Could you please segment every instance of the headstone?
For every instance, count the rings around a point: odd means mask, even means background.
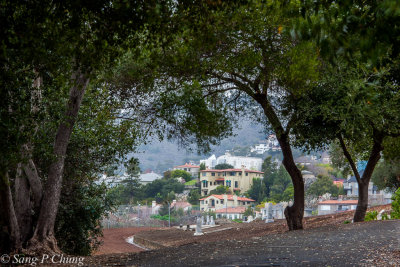
[[[382,215],[385,211],[386,210],[382,210],[378,213],[377,218],[377,220],[382,220]]]
[[[186,231],[190,231],[191,229],[190,230],[190,226],[191,225],[187,224]]]
[[[215,226],[215,223],[214,218],[215,217],[211,216],[210,223],[211,226]]]
[[[265,223],[270,223],[275,221],[273,219],[272,216],[271,203],[266,203],[266,218]]]
[[[204,218],[204,216],[201,216],[202,225],[206,224],[205,223]]]
[[[210,223],[210,218],[208,214],[206,217],[206,224],[209,225]]]
[[[253,221],[254,220],[252,215],[251,215],[249,216],[248,217],[247,222],[249,223]]]
[[[196,230],[194,234],[194,236],[196,236],[203,235],[201,227],[202,227],[202,224],[201,219],[199,216],[196,221]]]

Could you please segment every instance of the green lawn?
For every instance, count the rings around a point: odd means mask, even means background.
[[[185,185],[191,186],[196,184],[196,179],[192,179],[194,180],[189,181],[184,184]]]

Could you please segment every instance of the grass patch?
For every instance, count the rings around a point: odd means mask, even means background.
[[[193,179],[193,180],[187,182],[183,185],[191,186],[194,186],[196,183],[196,179]]]

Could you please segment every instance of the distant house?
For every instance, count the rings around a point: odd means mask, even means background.
[[[184,201],[179,201],[173,200],[173,203],[171,203],[171,208],[175,208],[175,210],[181,209],[185,211],[185,212],[192,209],[192,205],[188,202]]]
[[[243,213],[245,212],[246,208],[247,207],[230,207],[228,208],[224,208],[216,210],[215,209],[216,217],[218,218],[237,219],[242,219],[243,217]]]
[[[294,160],[296,164],[298,164],[302,166],[309,166],[309,165],[317,163],[316,158],[315,156],[301,156],[299,157]]]
[[[330,164],[332,163],[331,158],[328,152],[327,153],[326,151],[322,153],[321,158],[321,162],[324,164]]]
[[[376,186],[371,182],[370,182],[368,187],[369,205],[377,205],[390,204],[392,201],[391,196],[392,198],[392,193],[384,190],[378,190],[377,186]],[[343,182],[343,188],[348,198],[349,197],[358,197],[358,184],[355,176],[351,176],[348,180]],[[362,172],[359,174],[362,175]]]
[[[228,151],[225,154],[218,157],[217,159],[215,155],[213,155],[207,159],[201,160],[200,159],[200,163],[205,163],[206,167],[211,169],[215,167],[216,165],[221,164],[229,164],[233,166],[235,168],[241,168],[242,166],[246,166],[246,168],[254,170],[261,171],[263,160],[262,158],[254,157],[235,156],[231,155]]]
[[[146,184],[150,183],[158,179],[162,178],[162,176],[158,174],[152,172],[150,173],[141,174],[139,177],[140,183],[145,185]]]
[[[215,211],[226,208],[232,208],[241,207],[246,208],[250,206],[255,200],[248,198],[244,197],[240,197],[236,195],[229,195],[223,194],[225,195],[211,195],[207,197],[203,198],[200,199],[200,210],[205,212],[214,211]]]
[[[323,215],[336,213],[345,211],[350,210],[355,210],[358,202],[358,200],[344,200],[338,199],[340,200],[330,200],[320,201],[318,204],[318,215]]]
[[[243,167],[240,169],[225,169],[221,170],[215,169],[210,169],[202,170],[200,178],[201,186],[201,195],[203,196],[209,194],[210,191],[215,189],[220,185],[229,187],[231,191],[245,192],[250,189],[253,183],[253,178],[263,178],[263,172],[246,169]]]
[[[185,165],[176,166],[172,169],[175,170],[183,170],[190,173],[192,176],[192,177],[197,179],[199,175],[200,167],[200,166],[195,165],[188,163],[183,164]]]

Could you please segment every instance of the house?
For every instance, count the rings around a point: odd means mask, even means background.
[[[173,200],[173,202],[171,204],[171,208],[175,208],[175,210],[181,209],[186,212],[192,209],[192,205],[188,202],[184,201],[179,201]]]
[[[218,210],[223,209],[241,207],[246,208],[250,206],[255,200],[249,198],[237,196],[238,195],[229,195],[225,194],[223,195],[211,195],[207,197],[203,198],[200,199],[200,210],[204,212],[214,211],[215,212]]]
[[[224,170],[210,169],[202,170],[200,177],[201,191],[201,195],[203,196],[207,195],[210,191],[216,189],[219,185],[227,186],[231,189],[232,193],[234,191],[242,192],[243,193],[250,189],[253,182],[253,178],[263,178],[263,172],[245,169],[243,165],[241,169],[222,169]]]
[[[307,166],[317,163],[316,158],[315,156],[301,156],[299,157],[294,160],[296,164],[300,164],[302,166]]]
[[[195,165],[188,163],[183,164],[185,165],[176,166],[172,169],[175,170],[183,170],[190,173],[192,176],[192,177],[197,179],[199,174],[200,168],[200,166]]]
[[[140,174],[139,178],[140,182],[140,183],[144,185],[152,182],[158,179],[162,178],[162,176],[153,172],[148,173]]]
[[[357,206],[358,200],[343,200],[339,198],[338,200],[330,200],[320,201],[318,204],[318,215],[323,215],[336,213],[349,210],[355,210]]]
[[[215,211],[216,215],[217,218],[221,218],[234,219],[243,219],[243,213],[245,212],[246,208],[247,207],[228,207],[230,208],[225,208],[219,209]]]
[[[379,205],[390,204],[392,201],[391,196],[392,198],[392,193],[386,190],[378,190],[377,186],[376,186],[371,182],[370,181],[368,188],[368,194],[369,200],[368,198],[369,205]],[[358,184],[355,176],[351,176],[348,180],[343,182],[343,188],[348,198],[349,197],[357,197],[358,199]],[[360,175],[362,175],[362,172],[360,172]]]
[[[215,167],[216,165],[225,163],[231,165],[235,168],[241,168],[241,166],[246,166],[246,168],[254,170],[260,171],[262,167],[263,159],[261,158],[255,157],[233,156],[229,153],[228,152],[223,155],[216,158],[214,154],[209,158],[204,160],[200,160],[200,163],[205,163],[206,167],[211,169]]]
[[[321,159],[320,159],[323,164],[330,164],[332,163],[331,158],[328,152],[324,151],[326,152],[323,152],[321,155]]]

